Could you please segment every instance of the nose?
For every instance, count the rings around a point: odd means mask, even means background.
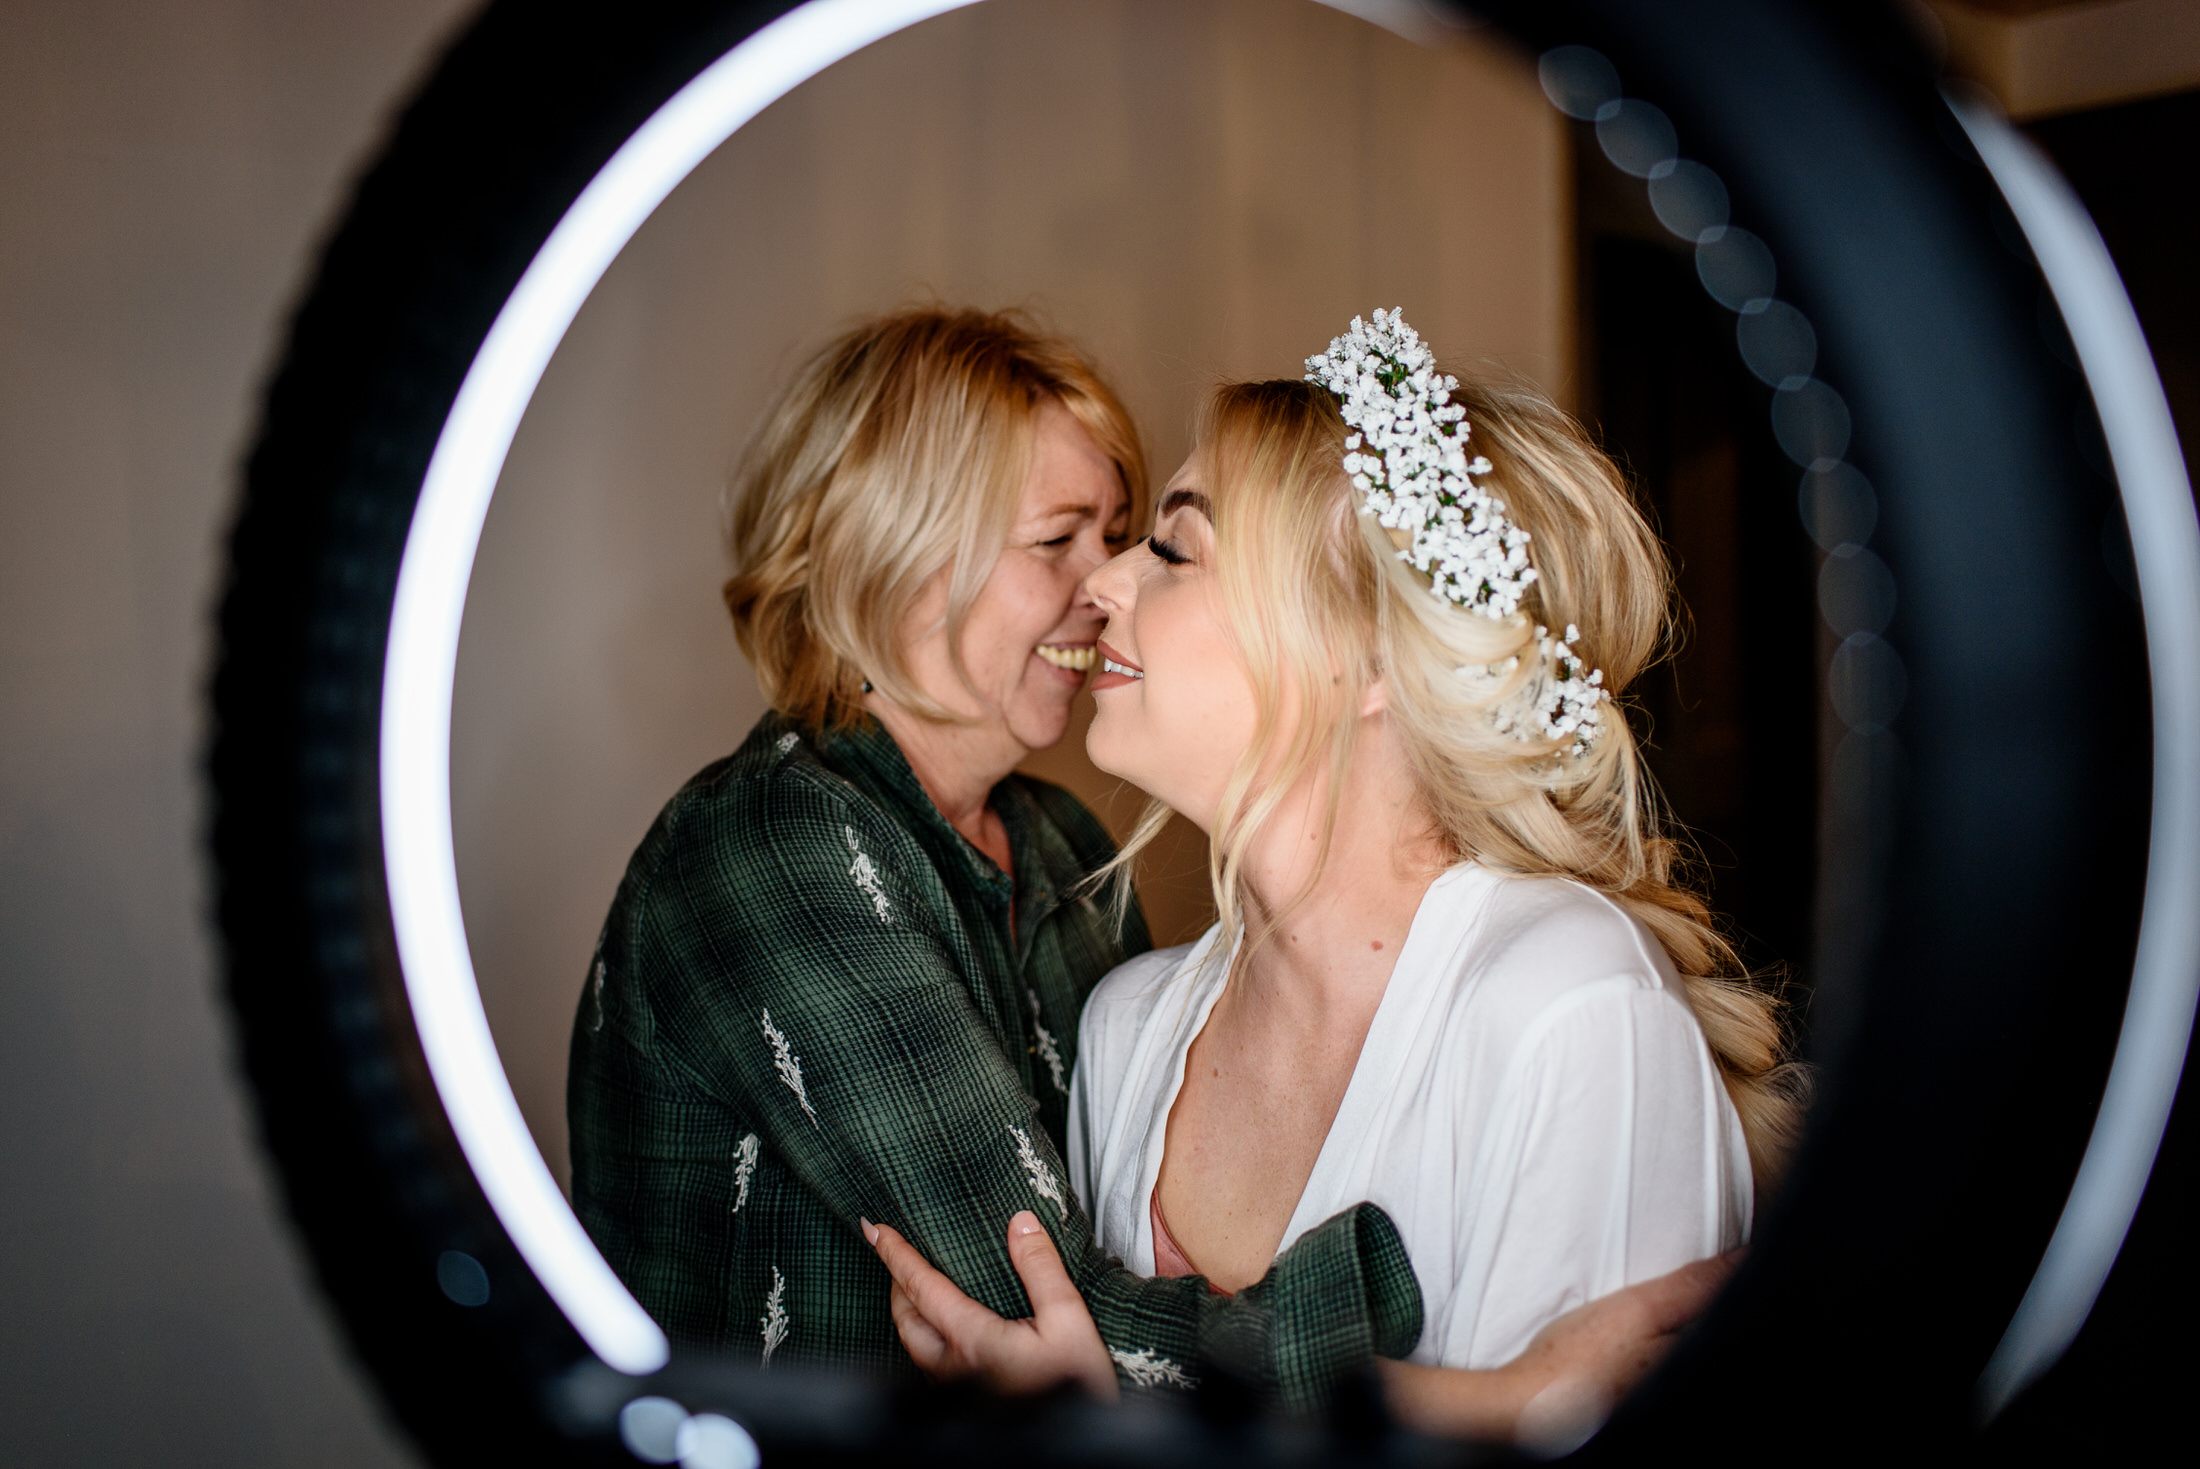
[[[1083,564],[1087,576],[1110,558],[1106,538],[1097,533],[1086,536],[1080,536],[1074,548],[1074,564]]]
[[[1080,588],[1079,605],[1096,607],[1110,618],[1119,615],[1133,602],[1135,594],[1135,578],[1130,569],[1131,560],[1144,553],[1144,545],[1140,543],[1119,554],[1094,570],[1083,581]]]

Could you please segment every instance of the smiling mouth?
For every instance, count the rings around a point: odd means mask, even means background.
[[[1092,669],[1096,661],[1097,653],[1094,645],[1039,645],[1036,649],[1037,654],[1042,660],[1055,667],[1070,671],[1086,672]]]
[[[1117,652],[1103,641],[1099,641],[1093,646],[1104,676],[1112,674],[1131,679],[1143,679],[1146,673],[1142,668],[1121,659]]]

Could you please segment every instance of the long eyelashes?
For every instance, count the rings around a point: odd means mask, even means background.
[[[1156,536],[1148,536],[1147,541],[1148,547],[1157,558],[1170,565],[1178,565],[1187,564],[1191,558],[1167,542],[1160,539]]]

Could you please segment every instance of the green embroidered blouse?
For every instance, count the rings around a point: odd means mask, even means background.
[[[1007,1218],[1028,1207],[1047,1225],[1126,1382],[1183,1387],[1221,1363],[1287,1409],[1311,1408],[1373,1353],[1404,1357],[1421,1330],[1421,1296],[1390,1220],[1364,1204],[1306,1234],[1258,1285],[1224,1299],[1198,1278],[1140,1278],[1098,1250],[1061,1158],[1079,1015],[1089,991],[1108,970],[1151,944],[1135,909],[1120,933],[1103,906],[1074,887],[1114,853],[1100,823],[1065,790],[1018,775],[1001,782],[991,799],[1009,834],[1015,873],[1003,873],[944,821],[883,728],[815,736],[768,715],[734,754],[704,770],[670,801],[637,851],[613,904],[575,1022],[568,1085],[575,1208],[612,1265],[677,1342],[769,1363],[803,1361],[911,1374],[888,1313],[889,1277],[861,1238],[857,1216],[894,1225],[971,1296],[1010,1318],[1030,1313],[1004,1247]]]

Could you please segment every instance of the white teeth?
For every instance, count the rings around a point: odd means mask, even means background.
[[[1141,679],[1145,676],[1142,670],[1136,669],[1103,657],[1101,660],[1104,672],[1114,673]]]
[[[1095,646],[1039,645],[1036,650],[1037,654],[1050,665],[1070,671],[1088,671],[1093,667],[1096,656]]]

